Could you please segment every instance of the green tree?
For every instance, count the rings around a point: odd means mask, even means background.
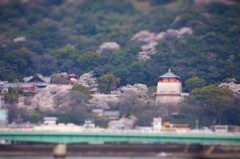
[[[58,58],[59,59],[73,59],[77,57],[74,56],[77,51],[76,49],[71,46],[68,45],[55,51],[51,51],[50,54]]]
[[[10,87],[9,89],[8,87],[8,92],[5,92],[4,95],[4,99],[6,103],[12,103],[10,104],[14,103],[17,103],[18,101],[19,95],[18,91],[17,91]]]
[[[110,93],[111,88],[113,88],[117,87],[120,83],[120,78],[116,78],[113,74],[108,74],[101,76],[99,79],[99,83],[98,88],[101,93]]]
[[[26,48],[24,47],[22,48],[21,48],[17,50],[11,51],[4,55],[6,56],[3,57],[5,61],[14,66],[15,66],[16,70],[13,70],[21,73],[25,73],[29,70],[29,66],[31,66],[32,59],[31,59],[33,55],[33,53]]]
[[[227,114],[224,114],[225,111],[233,107],[235,99],[234,98],[233,93],[230,89],[226,88],[222,89],[213,85],[210,86],[206,86],[202,88],[197,88],[191,91],[190,95],[193,95],[199,101],[201,101],[203,108],[210,114],[214,116],[217,123],[220,124],[221,124],[222,117],[227,116]]]
[[[60,115],[58,119],[59,123],[65,123],[66,124],[71,122],[71,120],[69,116],[67,115],[69,114],[62,114],[64,115]]]
[[[81,69],[86,70],[84,71],[89,71],[93,69],[96,65],[97,66],[100,56],[98,53],[94,52],[88,52],[84,54],[79,56],[78,61]]]
[[[89,87],[86,87],[82,85],[74,85],[72,89],[72,90],[77,91],[79,91],[83,93],[84,94],[89,96],[91,93]]]
[[[57,65],[57,61],[55,57],[48,55],[50,54],[45,54],[43,55],[37,55],[37,56],[35,55],[32,59],[32,61],[33,65],[32,63],[33,68],[36,72],[40,72],[45,75],[50,75],[55,72],[59,71],[59,67]]]
[[[185,81],[185,89],[189,92],[191,92],[193,89],[198,88],[202,88],[206,83],[207,82],[203,79],[201,79],[197,77],[192,77],[194,78],[191,78]]]
[[[150,0],[150,4],[153,5],[161,5],[173,2],[174,1],[176,0]]]
[[[148,79],[148,76],[147,71],[144,66],[144,63],[139,61],[137,62],[133,62],[128,68],[128,72],[125,74],[127,74],[125,78],[125,83],[129,84],[142,83],[147,83]]]
[[[59,75],[52,77],[52,83],[59,84],[68,84],[72,82],[69,80],[64,79],[64,78]]]
[[[107,93],[108,91],[108,85],[104,83],[100,83],[100,85],[99,83],[97,87],[98,89],[101,93]]]
[[[43,114],[39,112],[32,112],[34,113],[27,114],[25,119],[24,120],[29,122],[32,123],[37,123],[43,120]]]
[[[87,111],[86,107],[77,106],[73,106],[71,110],[68,115],[69,115],[69,116],[71,120],[71,122],[78,124],[83,124],[83,122],[87,115]]]

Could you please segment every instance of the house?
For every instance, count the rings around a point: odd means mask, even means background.
[[[97,109],[92,109],[92,113],[93,113],[99,116],[109,118],[107,119],[112,120],[119,119],[120,115],[120,112],[116,110],[115,111],[111,110],[106,110],[99,108]]]
[[[34,74],[36,75],[30,77],[26,77],[23,79],[25,83],[29,83],[34,84],[34,85],[36,88],[36,90],[37,92],[44,88],[48,85],[52,83],[52,77],[50,76],[44,76],[38,73]]]
[[[124,130],[125,126],[124,123],[116,123],[115,126],[115,130]]]
[[[98,116],[102,116],[103,114],[103,112],[104,110],[100,108],[94,108],[96,109],[92,109],[92,113],[96,114]]]
[[[114,120],[119,119],[120,115],[120,112],[118,111],[112,111],[108,110],[110,111],[103,111],[103,115],[102,113],[103,116],[109,118],[107,119]]]
[[[211,128],[212,131],[220,133],[237,132],[239,132],[239,126],[235,126],[223,125],[212,125]]]
[[[185,131],[190,131],[190,129],[188,125],[189,124],[173,124],[169,122],[164,122],[162,126],[162,129],[160,130],[167,131],[182,131],[187,132]]]
[[[44,121],[43,124],[46,125],[56,125],[57,119],[57,117],[44,117]]]
[[[83,128],[86,129],[91,129],[95,128],[95,124],[93,119],[85,119],[84,122]]]
[[[160,131],[162,128],[162,119],[160,118],[153,118],[153,120],[152,124],[153,130],[158,131]]]

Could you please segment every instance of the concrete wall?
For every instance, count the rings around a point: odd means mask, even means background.
[[[164,104],[170,103],[168,104],[177,104],[183,101],[183,97],[181,96],[179,96],[175,95],[177,96],[173,95],[174,96],[166,95],[157,95],[156,98],[156,102]]]
[[[160,83],[159,81],[157,88],[157,93],[182,93],[182,84],[180,83]]]

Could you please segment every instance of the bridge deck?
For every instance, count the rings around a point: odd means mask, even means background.
[[[174,133],[168,134],[160,134],[138,133],[123,133],[117,132],[117,133],[83,132],[0,132],[0,140],[17,141],[33,142],[46,143],[55,143],[60,144],[77,143],[100,142],[131,142],[150,143],[154,142],[163,143],[184,143],[207,144],[217,144],[240,145],[240,135],[214,135],[192,134],[178,134]]]

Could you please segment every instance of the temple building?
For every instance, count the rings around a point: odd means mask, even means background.
[[[156,96],[156,101],[162,103],[171,103],[176,104],[182,101],[183,99],[182,86],[182,82],[180,81],[179,80],[180,77],[172,72],[171,71],[169,68],[168,72],[160,76],[160,80],[158,81],[157,90],[158,91],[153,94]]]
[[[23,79],[25,83],[30,83],[34,85],[36,89],[37,92],[44,88],[48,85],[52,83],[52,77],[50,76],[44,76],[38,73],[37,72],[34,76],[26,77]]]
[[[33,84],[29,83],[10,83],[7,81],[0,81],[0,93],[8,92],[9,88],[12,88],[14,90],[21,90],[25,93],[30,93],[28,92],[35,93],[36,93],[35,86]]]

